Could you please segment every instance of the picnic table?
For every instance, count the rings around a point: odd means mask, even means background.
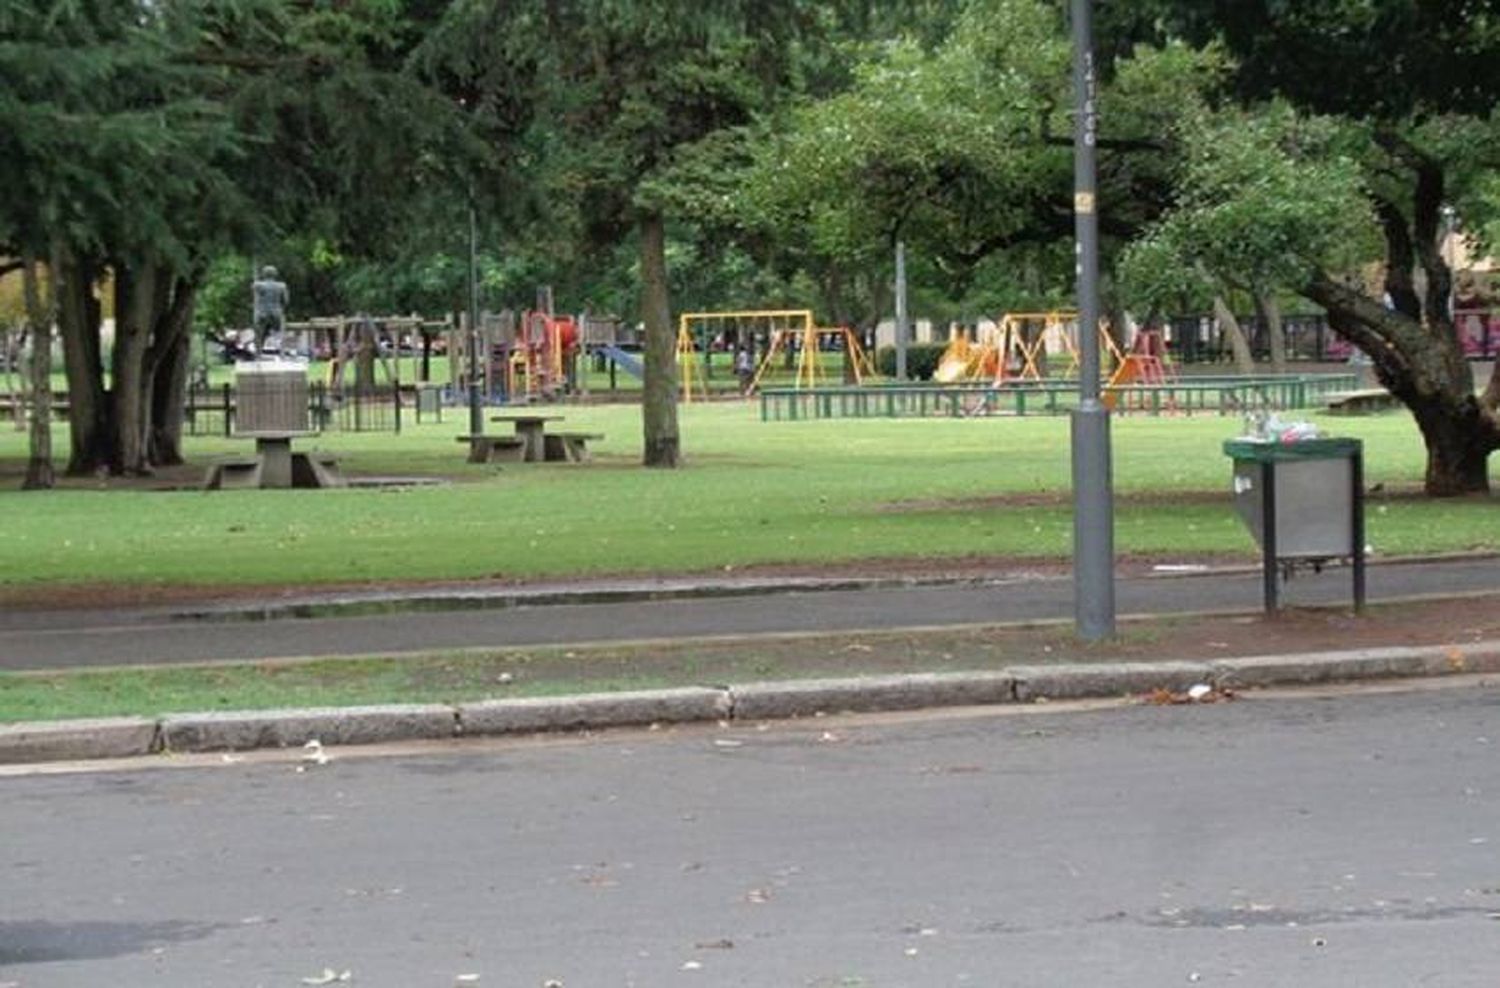
[[[513,425],[515,435],[524,441],[524,460],[528,462],[538,462],[546,459],[546,422],[562,421],[565,417],[561,415],[553,415],[529,413],[508,413],[490,417],[491,421],[499,423],[508,422]]]

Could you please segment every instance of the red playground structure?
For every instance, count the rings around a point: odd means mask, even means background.
[[[556,315],[543,311],[529,311],[522,315],[514,342],[509,351],[506,372],[506,390],[512,401],[524,398],[552,399],[573,389],[576,381],[577,362],[580,351],[580,333],[573,317]]]
[[[1114,411],[1124,388],[1131,385],[1147,387],[1165,385],[1176,376],[1171,367],[1161,331],[1154,329],[1141,329],[1137,333],[1129,351],[1123,355],[1105,387],[1102,401],[1107,408]],[[1133,390],[1125,393],[1143,409],[1150,400],[1148,391]],[[1173,403],[1169,392],[1168,403]]]

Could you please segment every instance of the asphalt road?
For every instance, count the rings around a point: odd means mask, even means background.
[[[1072,617],[1072,585],[1069,579],[1021,579],[998,585],[797,593],[741,597],[522,607],[506,609],[249,622],[165,621],[160,612],[0,613],[0,669],[60,668],[102,665],[396,652],[486,646],[516,646],[775,633],[909,628]],[[1120,614],[1259,608],[1261,591],[1258,573],[1185,577],[1121,579],[1116,586]],[[1500,559],[1480,559],[1455,562],[1374,566],[1369,569],[1370,595],[1374,600],[1419,594],[1500,591]],[[1349,601],[1350,571],[1340,568],[1298,575],[1284,590],[1286,604]]]
[[[298,986],[329,968],[356,986],[478,986],[843,988],[1223,984],[1300,988],[1316,985],[1494,987],[1500,947],[1500,688],[1468,682],[1436,690],[1251,699],[1209,707],[1048,708],[926,716],[847,718],[729,730],[699,729],[418,749],[376,758],[335,752],[333,763],[297,772],[294,760],[1,778],[0,984],[29,988]]]

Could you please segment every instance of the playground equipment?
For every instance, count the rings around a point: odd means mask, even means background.
[[[551,400],[565,394],[586,390],[578,360],[588,352],[613,362],[635,376],[640,376],[639,360],[619,348],[620,320],[609,317],[558,315],[553,312],[551,292],[546,287],[538,292],[538,308],[519,312],[510,309],[484,313],[471,331],[467,315],[461,315],[456,326],[450,327],[445,343],[451,374],[450,391],[455,397],[467,393],[472,370],[477,368],[478,386],[486,401],[500,400],[523,401],[537,399]]]
[[[576,375],[580,336],[577,324],[571,316],[554,316],[550,311],[532,311],[523,314],[520,326],[521,330],[513,342],[507,362],[506,390],[511,399],[540,397],[550,399],[573,389]]]
[[[1071,323],[1065,327],[1061,335],[1062,346],[1069,355],[1069,363],[1062,376],[1066,378],[1075,378],[1081,373],[1081,331],[1075,316]],[[1098,323],[1096,345],[1100,348],[1101,366],[1105,366],[1105,356],[1117,368],[1125,362],[1125,355],[1113,334],[1107,318],[1101,318]]]
[[[835,341],[847,355],[847,364],[855,384],[861,385],[875,376],[873,364],[853,330],[847,327],[819,327],[810,310],[742,310],[733,311],[683,313],[679,320],[679,355],[685,346],[702,346],[707,367],[707,355],[713,342],[710,332],[716,329],[719,342],[729,348],[731,335],[734,346],[747,348],[751,354],[761,353],[748,391],[754,393],[774,370],[778,357],[793,371],[793,387],[817,387],[829,377],[818,359],[825,340]],[[691,379],[683,374],[684,396],[690,393]]]
[[[681,392],[685,403],[691,403],[695,380],[700,394],[707,397],[707,384],[704,372],[697,359],[697,347],[693,336],[685,323],[680,323],[676,343],[676,359],[678,367]]]
[[[992,326],[983,327],[972,340],[964,330],[957,333],[939,360],[933,379],[941,384],[980,383],[996,385],[1021,381],[1044,381],[1047,377],[1047,356],[1049,348],[1066,350],[1074,358],[1070,370],[1077,372],[1077,347],[1072,334],[1076,334],[1077,313],[1062,311],[1031,313],[1006,313]]]
[[[1101,400],[1108,410],[1114,411],[1123,395],[1127,400],[1127,406],[1144,407],[1146,393],[1138,389],[1131,389],[1130,385],[1163,386],[1176,378],[1175,370],[1170,363],[1161,332],[1157,330],[1141,330],[1136,335],[1129,352],[1119,355],[1119,361],[1104,388]],[[1167,390],[1166,395],[1171,410],[1176,411],[1174,392]]]

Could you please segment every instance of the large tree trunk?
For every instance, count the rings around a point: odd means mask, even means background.
[[[848,310],[845,300],[845,286],[842,266],[834,261],[826,270],[821,286],[824,299],[825,310],[831,317],[830,325],[837,327],[846,327],[850,325]],[[845,339],[841,365],[841,375],[844,385],[857,384],[859,375],[853,359],[853,351]]]
[[[147,455],[147,436],[150,426],[149,383],[146,374],[145,360],[162,302],[161,272],[155,265],[145,263],[138,265],[119,265],[116,269],[116,318],[115,339],[112,353],[110,402],[116,457],[112,465],[115,472],[127,475],[149,475],[150,467]]]
[[[22,487],[27,490],[50,489],[56,484],[52,461],[51,416],[52,394],[50,382],[51,369],[52,327],[55,316],[58,272],[54,269],[49,271],[46,279],[45,300],[37,258],[28,254],[23,259],[23,289],[32,349],[29,365],[30,401],[29,451],[27,468]],[[54,251],[53,264],[58,259]]]
[[[1276,373],[1285,373],[1287,369],[1287,356],[1283,320],[1279,302],[1273,291],[1254,293],[1255,307],[1266,329],[1269,345],[1271,369]]]
[[[1222,333],[1229,339],[1237,371],[1241,374],[1250,375],[1255,373],[1253,356],[1247,339],[1233,311],[1221,294],[1215,293],[1213,300],[1214,314]]]
[[[114,458],[108,426],[108,412],[103,381],[100,336],[101,311],[93,292],[97,270],[91,262],[64,253],[60,267],[58,311],[68,389],[70,455],[67,471],[70,475],[88,475],[107,467]]]
[[[151,425],[147,454],[151,464],[159,466],[177,465],[184,462],[181,445],[185,401],[191,357],[191,324],[196,301],[196,286],[188,279],[178,279],[171,304],[162,318],[148,361],[151,371]]]
[[[1400,311],[1391,311],[1356,290],[1320,274],[1302,289],[1302,294],[1327,309],[1331,327],[1370,356],[1380,382],[1411,410],[1425,439],[1428,457],[1424,488],[1430,496],[1451,496],[1488,491],[1487,461],[1489,453],[1500,447],[1499,389],[1492,380],[1483,397],[1475,393],[1472,373],[1449,323],[1429,327]]]
[[[671,320],[665,254],[665,224],[660,212],[648,211],[640,219],[641,257],[643,283],[642,300],[642,315],[645,328],[643,400],[644,465],[648,467],[676,468],[681,457],[677,411],[676,339]]]

